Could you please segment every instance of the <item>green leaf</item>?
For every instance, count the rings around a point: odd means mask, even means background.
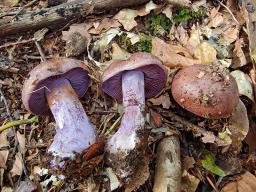
[[[224,171],[219,167],[215,164],[215,159],[212,153],[208,151],[205,150],[204,153],[204,158],[201,162],[203,167],[207,170],[211,172],[216,175],[223,177],[226,175]]]

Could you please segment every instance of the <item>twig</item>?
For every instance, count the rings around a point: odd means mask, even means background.
[[[193,135],[197,137],[201,136],[206,137],[212,136],[210,137],[214,138],[215,143],[220,146],[224,146],[227,145],[224,141],[215,136],[212,132],[206,130],[196,125],[177,115],[170,111],[165,110],[159,107],[155,107],[154,105],[153,109],[154,109],[159,113],[170,118],[172,120],[178,122],[184,126],[182,127],[186,130],[184,131],[192,131]]]
[[[38,50],[41,57],[41,59],[42,61],[46,61],[46,58],[44,53],[38,41],[36,40],[34,41]]]
[[[35,116],[29,119],[25,119],[12,121],[7,123],[4,125],[0,126],[0,133],[5,130],[12,127],[25,124],[37,123],[38,122],[38,118],[39,117]]]
[[[19,41],[12,43],[5,44],[1,46],[0,45],[0,49],[3,48],[9,47],[10,46],[14,46],[15,45],[28,43],[34,41],[34,39],[28,39],[30,40],[25,40]]]
[[[233,18],[235,22],[239,25],[240,25],[240,24],[232,12],[226,5],[221,2],[222,1],[217,0],[219,4],[225,8],[230,14]]]
[[[108,136],[116,127],[121,120],[122,118],[122,114],[112,125],[105,133],[104,136]]]
[[[29,7],[34,4],[34,3],[38,1],[39,0],[35,0],[31,1],[22,7],[10,20],[10,22],[18,16],[25,8]]]

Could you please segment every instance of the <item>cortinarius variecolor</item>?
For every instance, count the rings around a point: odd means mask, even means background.
[[[222,118],[226,118],[230,116],[236,107],[239,101],[239,97],[238,88],[235,80],[225,68],[216,64],[214,65],[203,65],[193,65],[182,69],[178,71],[173,80],[171,88],[173,97],[179,105],[180,105],[185,109],[199,116],[206,118],[217,119]]]
[[[80,153],[96,141],[96,132],[93,126],[90,122],[79,100],[86,92],[90,83],[90,78],[88,74],[88,71],[83,62],[73,59],[67,59],[53,59],[46,61],[44,61],[33,69],[30,73],[24,84],[22,92],[22,100],[27,110],[36,115],[49,115],[52,113],[56,122],[56,134],[52,143],[48,151],[50,152],[55,156],[61,159],[66,158],[74,158],[75,154]]]
[[[147,53],[134,53],[128,60],[122,61],[114,61],[104,72],[102,78],[102,91],[118,101],[123,101],[124,113],[119,130],[107,141],[107,158],[109,163],[119,177],[125,181],[129,180],[130,176],[136,172],[138,167],[138,163],[143,160],[143,155],[145,154],[147,139],[143,130],[145,122],[144,118],[145,102],[145,98],[150,98],[159,94],[163,89],[165,85],[167,76],[167,72],[161,61],[156,57]]]

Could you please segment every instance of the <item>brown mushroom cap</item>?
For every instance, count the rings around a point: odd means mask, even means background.
[[[165,85],[167,76],[167,69],[163,66],[161,61],[156,57],[148,53],[134,53],[129,59],[121,61],[116,61],[111,64],[104,72],[102,78],[102,83],[101,87],[104,92],[110,96],[120,101],[122,100],[122,74],[128,71],[135,70],[140,71],[144,73],[145,87],[145,97],[150,98],[155,96],[161,92]]]
[[[215,119],[222,118],[226,118],[230,116],[237,105],[239,101],[239,97],[238,88],[235,79],[231,76],[227,70],[220,66],[216,65],[194,65],[181,69],[175,76],[173,80],[171,88],[172,90],[172,94],[177,103],[187,110],[197,115],[202,117]]]
[[[30,71],[29,76],[25,81],[23,86],[22,95],[22,100],[24,105],[27,110],[34,114],[39,115],[47,115],[50,113],[47,101],[45,94],[45,91],[48,91],[47,88],[53,81],[57,81],[63,79],[68,79],[71,85],[77,94],[80,99],[86,92],[90,83],[90,78],[88,74],[88,70],[83,62],[78,60],[65,58],[59,58],[57,59],[53,59],[42,62],[31,71]]]

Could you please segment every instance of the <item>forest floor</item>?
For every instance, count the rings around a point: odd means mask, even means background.
[[[179,184],[184,192],[196,192],[220,191],[225,192],[242,191],[251,192],[256,191],[256,113],[255,96],[256,84],[255,65],[256,31],[255,27],[256,17],[256,0],[241,1],[233,0],[166,0],[144,1],[144,4],[122,8],[108,9],[94,12],[92,7],[92,14],[85,15],[81,14],[55,24],[33,27],[21,30],[15,27],[11,30],[5,26],[6,20],[12,25],[25,14],[30,14],[65,3],[65,1],[41,0],[1,0],[0,5],[0,51],[0,187],[1,192],[18,191],[86,191],[90,192],[103,191],[134,191],[150,192],[156,184],[154,178],[159,156],[157,149],[162,139],[172,136],[179,138],[180,142],[181,168],[182,178]],[[55,133],[55,122],[53,117],[47,116],[36,116],[28,112],[22,103],[21,95],[24,82],[29,72],[42,61],[62,57],[74,58],[83,61],[89,69],[92,82],[85,96],[80,100],[92,124],[96,127],[99,138],[97,143],[72,160],[67,161],[62,171],[56,171],[50,167],[51,155],[46,152],[53,140]],[[146,159],[148,172],[142,176],[138,176],[138,182],[126,185],[119,181],[113,170],[105,161],[104,145],[108,138],[118,130],[122,116],[122,104],[109,97],[101,91],[101,76],[106,67],[116,60],[128,58],[132,54],[137,52],[147,52],[159,58],[168,70],[168,78],[164,90],[157,97],[146,100],[145,122],[145,130],[149,135],[146,147],[150,158]],[[228,69],[237,82],[240,98],[246,108],[237,112],[236,120],[229,118],[215,120],[196,116],[180,107],[172,97],[171,84],[174,76],[179,69],[195,64],[215,64],[216,62]],[[222,144],[215,142],[216,138],[223,140]]]

